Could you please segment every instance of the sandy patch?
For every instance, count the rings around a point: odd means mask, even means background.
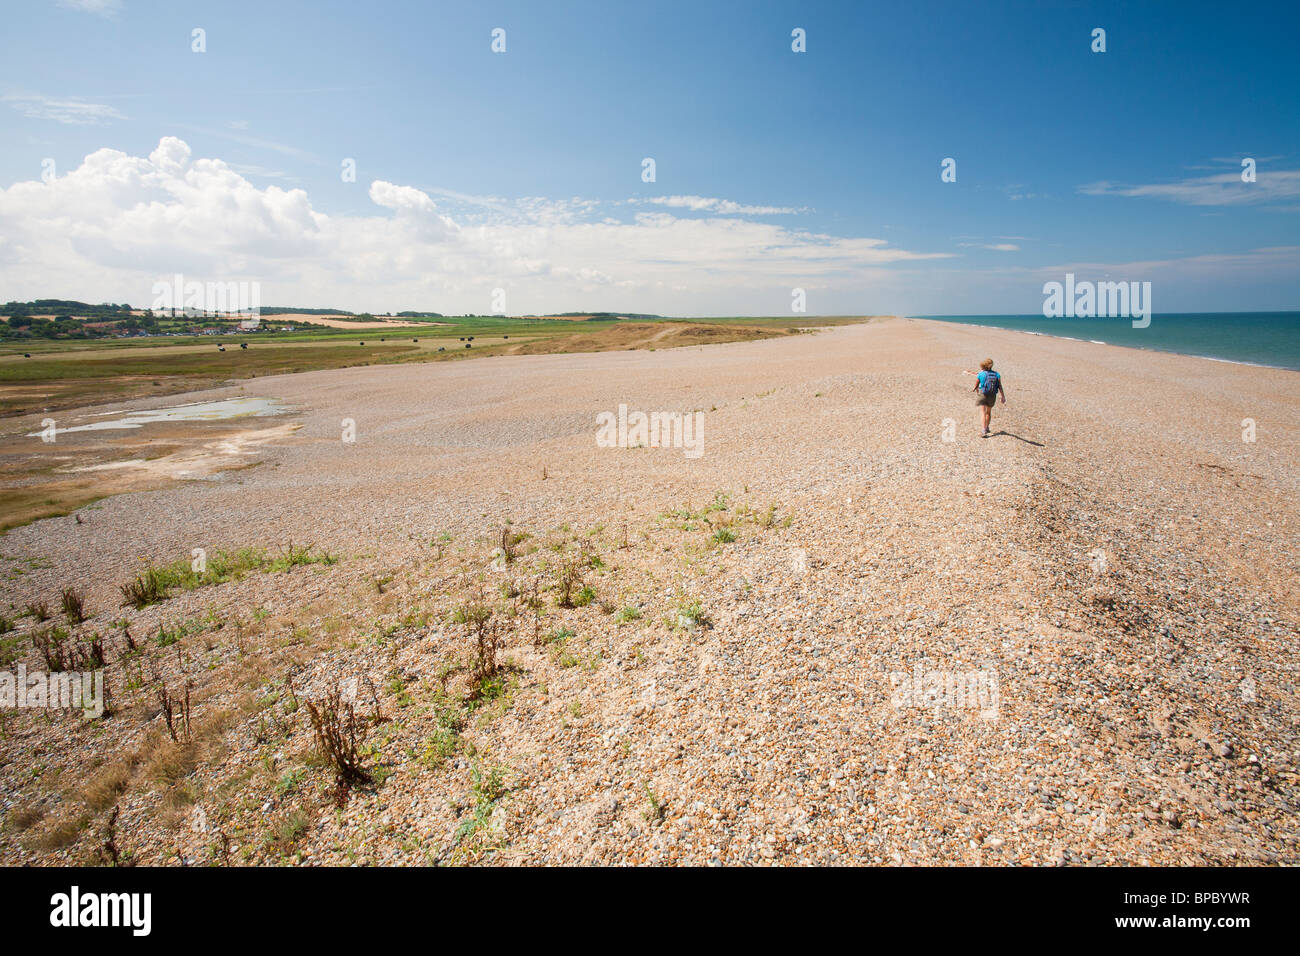
[[[444,325],[448,323],[417,322],[398,319],[380,319],[366,322],[345,320],[327,316],[304,314],[276,314],[262,317],[262,327],[274,329],[282,325],[297,325],[307,323],[337,329],[358,329],[413,328],[431,325]]]
[[[155,459],[131,459],[60,469],[60,473],[132,472],[125,487],[118,487],[117,491],[132,490],[152,483],[154,479],[168,478],[177,480],[203,478],[224,470],[245,465],[249,456],[262,445],[290,438],[302,426],[297,423],[287,423],[267,428],[237,432],[203,444],[197,450],[172,453]]]

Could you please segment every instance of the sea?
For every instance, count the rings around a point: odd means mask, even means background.
[[[1047,318],[1041,315],[919,315],[914,317],[999,328],[1084,341],[1169,352],[1245,364],[1300,370],[1300,312],[1153,313],[1147,328],[1134,328],[1130,318]]]

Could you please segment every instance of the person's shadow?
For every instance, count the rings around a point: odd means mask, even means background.
[[[1037,447],[1046,447],[1043,443],[1038,442],[1027,439],[1004,430],[999,431],[991,434],[990,437],[1008,436]]]

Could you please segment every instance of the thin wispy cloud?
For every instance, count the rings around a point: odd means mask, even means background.
[[[301,182],[297,177],[281,170],[272,169],[255,164],[233,163],[228,164],[231,169],[243,176],[250,176],[267,179],[274,179],[289,182]]]
[[[1170,183],[1131,185],[1103,181],[1078,186],[1079,193],[1092,196],[1115,196],[1159,199],[1188,205],[1213,206],[1251,205],[1272,202],[1290,202],[1300,199],[1300,170],[1281,170],[1257,169],[1256,182],[1244,182],[1239,170],[1210,176],[1185,179]]]
[[[106,17],[110,17],[116,14],[122,7],[121,0],[56,0],[59,7],[95,14]]]
[[[1010,184],[1002,187],[1002,190],[1009,200],[1016,201],[1041,198],[1044,198],[1043,194],[1036,193],[1028,190],[1024,184]]]
[[[723,199],[690,195],[674,195],[670,196],[645,198],[631,201],[689,210],[695,212],[708,212],[723,215],[791,215],[806,211],[800,208],[756,205],[749,205]]]
[[[1065,273],[1073,273],[1081,279],[1128,281],[1139,276],[1150,279],[1162,289],[1173,289],[1180,283],[1211,281],[1233,275],[1242,275],[1262,279],[1292,274],[1300,267],[1300,245],[1285,245],[1253,248],[1242,252],[1226,253],[1211,253],[1126,261],[1069,260],[1046,266],[1012,267],[988,271],[980,277],[1003,281],[1016,277],[1032,277],[1031,286],[1046,280],[1060,280]]]
[[[5,95],[2,99],[20,114],[30,118],[48,120],[68,125],[104,125],[115,120],[123,120],[128,118],[113,107],[77,98],[57,98],[38,94],[17,93]]]
[[[1040,315],[1045,281],[1060,281],[1067,272],[1083,281],[1124,281],[1149,280],[1154,285],[1156,312],[1233,311],[1231,300],[1213,300],[1213,291],[1243,280],[1266,288],[1300,274],[1300,245],[1256,247],[1242,252],[1175,255],[1146,259],[1118,259],[1103,261],[1088,259],[1065,259],[1049,264],[1026,264],[1018,257],[996,260],[998,264],[976,270],[964,268],[960,260],[933,264],[924,271],[926,288],[897,286],[899,295],[925,303],[930,289],[960,284],[964,309],[954,309],[951,301],[937,296],[928,301],[936,307],[913,309],[910,314],[977,313],[988,310],[987,303],[1003,297],[997,313]],[[900,270],[892,279],[896,284],[903,275]],[[1270,308],[1287,308],[1286,302]]]
[[[227,129],[204,127],[185,124],[176,124],[179,128],[223,139],[243,145],[268,150],[318,165],[324,165],[326,161],[315,153],[293,146],[242,132],[248,126]]]
[[[616,205],[577,197],[558,199],[543,197],[524,197],[509,199],[497,196],[480,196],[435,186],[419,185],[419,190],[445,201],[444,208],[454,211],[464,225],[557,225],[589,220],[598,208]]]
[[[1187,164],[1182,167],[1189,170],[1209,170],[1221,172],[1225,166],[1239,168],[1241,159],[1248,156],[1254,159],[1257,164],[1271,163],[1288,158],[1281,155],[1259,155],[1249,151],[1246,151],[1237,156],[1225,156],[1213,157],[1207,163]]]
[[[993,243],[993,244],[974,242],[962,242],[958,244],[963,247],[981,248],[987,250],[1005,252],[1019,251],[1020,246],[1013,243]]]

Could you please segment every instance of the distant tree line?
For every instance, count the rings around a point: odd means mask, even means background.
[[[586,317],[592,320],[600,320],[626,318],[631,319],[658,319],[663,317],[653,314],[610,312],[565,312],[563,313],[552,313],[552,315],[563,318]]]
[[[319,309],[292,307],[260,307],[258,311],[261,315],[302,314],[336,316],[343,318],[352,317],[353,313],[344,310],[328,309]]]
[[[64,314],[58,315],[53,319],[41,317],[31,317],[20,312],[8,315],[3,327],[3,338],[94,338],[106,334],[103,330],[86,326],[82,320]]]
[[[47,299],[38,299],[26,302],[10,301],[0,307],[0,315],[11,316],[22,316],[54,314],[63,317],[77,316],[109,319],[122,317],[131,313],[130,304],[120,304],[106,303],[95,305],[73,300]]]
[[[40,299],[29,302],[10,302],[0,307],[0,338],[7,340],[40,338],[49,339],[89,339],[131,334],[154,334],[178,331],[187,328],[192,319],[170,317],[164,312],[157,315],[150,309],[139,315],[133,314],[127,305],[104,304],[97,306],[71,300]],[[214,325],[225,324],[212,319]]]

